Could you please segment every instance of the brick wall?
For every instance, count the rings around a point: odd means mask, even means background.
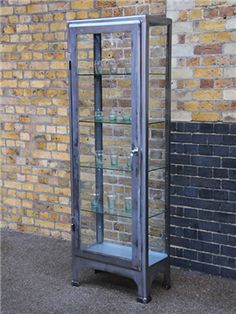
[[[171,251],[173,264],[180,266],[224,276],[236,278],[236,191],[236,151],[235,147],[236,139],[236,124],[224,123],[206,123],[172,122],[172,151],[171,158],[172,162],[171,203],[171,240],[172,246]]]
[[[167,0],[167,16],[173,19],[173,60],[172,64],[173,68],[172,75],[173,79],[172,108],[173,112],[172,116],[173,120],[180,121],[236,121],[236,46],[236,4],[234,0],[187,0],[183,1],[175,0]]]

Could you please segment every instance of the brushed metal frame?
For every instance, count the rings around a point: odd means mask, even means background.
[[[170,263],[169,250],[170,242],[169,238],[170,210],[170,124],[171,82],[171,30],[172,24],[171,19],[156,16],[144,15],[137,16],[78,20],[68,22],[69,75],[70,115],[70,134],[71,174],[71,196],[72,218],[72,285],[78,286],[79,269],[84,266],[98,270],[112,272],[131,278],[136,282],[138,289],[138,301],[147,304],[150,300],[150,291],[151,285],[158,272],[164,273],[163,284],[165,288],[170,288]],[[94,60],[99,60],[101,56],[101,33],[108,32],[130,31],[132,35],[132,74],[131,78],[132,84],[131,90],[132,122],[132,150],[133,154],[132,163],[132,254],[131,260],[87,252],[80,248],[79,194],[78,190],[80,177],[79,166],[79,149],[78,92],[77,57],[77,34],[94,34]],[[165,216],[166,238],[166,257],[154,264],[149,265],[148,241],[148,103],[149,59],[148,55],[149,43],[149,30],[150,26],[167,26],[166,78],[166,119],[166,155],[165,178]],[[94,76],[95,107],[102,110],[102,86],[101,77]],[[102,149],[102,123],[95,123],[95,143],[96,149]],[[96,218],[97,226],[102,227],[96,230],[97,243],[103,243],[103,215],[99,214]],[[103,176],[101,169],[96,171],[96,189],[101,192]]]

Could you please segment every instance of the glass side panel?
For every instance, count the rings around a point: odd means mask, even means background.
[[[131,260],[132,256],[131,238],[132,220],[132,201],[131,197],[132,163],[130,156],[131,150],[131,129],[132,125],[131,108],[131,56],[131,33],[106,33],[99,35],[89,35],[78,35],[78,66],[77,70],[79,90],[79,121],[80,177],[79,194],[81,247],[83,251],[101,255],[107,255]],[[101,50],[93,46],[100,41],[101,43]]]
[[[166,27],[162,26],[152,26],[149,30],[149,40],[150,44],[149,53],[149,73],[163,73],[162,77],[149,74],[149,89],[148,93],[149,97],[148,128],[148,153],[149,169],[155,168],[155,165],[162,164],[163,168],[148,173],[148,208],[149,212],[148,229],[149,257],[155,253],[160,253],[165,257],[166,248],[165,247],[165,194],[165,160],[166,138],[166,125],[165,121],[166,115],[165,101],[166,99],[165,86],[166,62],[165,58],[166,48]],[[155,121],[156,118],[164,122],[150,124],[150,121]]]

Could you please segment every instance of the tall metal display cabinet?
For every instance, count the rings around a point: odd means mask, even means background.
[[[72,253],[73,257],[72,274],[72,285],[79,286],[79,272],[81,268],[88,267],[96,270],[114,273],[131,278],[136,282],[138,289],[138,301],[144,303],[150,302],[150,289],[152,282],[160,271],[164,274],[163,287],[170,288],[169,223],[170,160],[169,156],[170,146],[171,48],[171,19],[147,15],[138,16],[107,18],[71,21],[68,24],[70,103],[71,161],[72,223]]]

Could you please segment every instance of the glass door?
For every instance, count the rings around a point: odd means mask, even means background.
[[[169,75],[168,69],[170,60],[167,59],[168,54],[167,35],[167,26],[149,26],[148,36],[150,44],[148,54],[149,58],[148,91],[148,145],[148,210],[148,246],[149,250],[148,259],[149,267],[167,257],[169,244],[169,229],[169,176],[169,122],[170,118],[168,94],[170,93],[169,79]]]
[[[73,161],[74,179],[74,215],[76,222],[78,238],[77,245],[79,255],[99,260],[111,262],[120,265],[125,264],[136,267],[138,266],[136,245],[138,208],[138,171],[139,165],[138,134],[139,102],[137,90],[140,68],[138,40],[138,25],[109,26],[100,24],[75,28],[71,33],[71,94],[72,111],[76,116],[77,123],[72,124],[72,132],[79,141],[72,139],[74,156]],[[74,168],[78,166],[78,172]]]

